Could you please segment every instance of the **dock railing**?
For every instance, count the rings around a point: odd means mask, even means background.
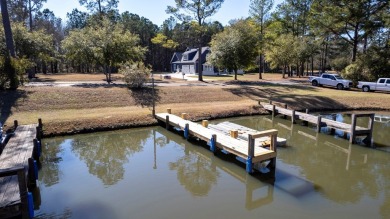
[[[275,152],[276,154],[277,150],[277,145],[276,147],[278,130],[274,129],[263,131],[262,131],[255,134],[248,134],[248,156],[246,166],[247,172],[252,172],[253,167],[252,165],[258,161],[253,159],[255,156],[255,139],[269,136],[271,140],[270,145],[270,150]],[[270,167],[274,168],[276,163],[276,157],[275,157],[271,159]]]

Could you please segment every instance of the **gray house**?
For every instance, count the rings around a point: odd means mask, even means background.
[[[187,48],[185,52],[181,53],[180,52],[176,52],[174,53],[170,63],[171,65],[171,72],[181,72],[185,74],[197,74],[198,72],[198,59],[199,55],[198,52],[198,48]],[[201,53],[202,61],[202,71],[203,75],[215,75],[219,74],[218,69],[214,68],[214,66],[212,65],[206,64],[206,59],[207,55],[210,51],[210,47],[202,47]]]
[[[171,72],[180,72],[186,74],[198,74],[198,48],[187,48],[185,52],[181,53],[179,52],[175,52],[172,57],[170,62],[171,66]],[[206,59],[207,55],[211,51],[209,47],[202,47],[202,75],[209,75],[230,74],[229,70],[223,70],[221,73],[218,69],[212,65],[206,63]],[[240,74],[244,74],[244,71],[240,69],[237,73]]]

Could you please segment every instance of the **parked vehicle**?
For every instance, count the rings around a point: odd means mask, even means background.
[[[340,90],[345,89],[350,89],[348,88],[352,87],[352,81],[344,79],[339,75],[337,74],[332,74],[324,73],[319,76],[320,77],[315,77],[311,76],[310,75],[309,80],[313,86],[323,86],[321,85],[327,86],[334,87]]]
[[[376,90],[381,91],[390,91],[390,78],[379,78],[377,82],[370,82],[358,81],[358,86],[357,86],[360,90],[361,88],[363,92],[376,91]]]

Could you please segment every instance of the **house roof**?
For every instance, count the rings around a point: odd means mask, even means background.
[[[182,58],[183,53],[179,52],[175,52],[172,57],[170,61],[172,63],[174,63],[178,61],[173,62],[174,58],[177,57],[177,60],[181,60]]]
[[[187,48],[185,52],[181,53],[175,52],[171,60],[171,63],[178,64],[182,63],[183,64],[193,63],[197,62],[199,56],[198,52],[198,48]],[[202,55],[206,52],[210,50],[210,48],[208,47],[202,47],[201,51]],[[184,59],[183,61],[184,56],[190,57],[191,53],[192,55],[194,52],[195,54],[192,58],[192,59],[184,61]],[[178,57],[177,54],[180,54],[180,61],[175,61],[173,62],[175,55]]]

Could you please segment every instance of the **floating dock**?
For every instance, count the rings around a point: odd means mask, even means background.
[[[324,118],[321,116],[317,116],[309,114],[307,109],[306,113],[300,112],[293,110],[287,109],[287,105],[285,103],[284,107],[277,106],[271,103],[269,104],[262,104],[264,108],[271,112],[273,117],[279,114],[291,117],[291,122],[296,124],[296,120],[300,120],[304,121],[307,125],[309,123],[317,125],[317,132],[321,132],[321,127],[327,127],[331,128],[331,132],[335,133],[334,130],[340,130],[345,133],[349,133],[350,137],[349,141],[352,143],[356,143],[355,138],[358,136],[367,136],[368,141],[366,142],[371,142],[373,130],[374,120],[375,114],[371,113],[363,114],[352,114],[352,124],[343,123],[330,119]],[[361,117],[368,117],[369,121],[367,127],[368,128],[357,126],[357,118]]]
[[[37,174],[38,170],[36,160],[39,160],[40,150],[40,145],[41,127],[36,125],[27,125],[17,126],[17,122],[15,122],[15,127],[14,134],[5,146],[0,156],[0,218],[11,218],[15,217],[28,218],[33,218],[33,199],[32,194],[28,192],[28,188],[35,187],[36,185]]]
[[[252,134],[248,134],[247,140],[240,139],[229,136],[222,132],[214,130],[203,125],[186,120],[186,114],[182,114],[182,117],[177,116],[169,113],[170,109],[167,113],[160,113],[155,115],[159,121],[165,123],[167,129],[174,127],[184,131],[184,136],[187,140],[190,136],[190,135],[198,138],[204,141],[208,142],[211,151],[215,153],[219,150],[223,150],[236,156],[246,160],[246,171],[249,173],[253,173],[253,168],[254,164],[269,160],[270,160],[269,167],[275,168],[277,152],[277,135],[278,131],[274,129],[265,131],[257,132]],[[259,147],[260,146],[255,147],[255,139],[261,138],[264,137],[269,137],[270,141],[269,148]]]

